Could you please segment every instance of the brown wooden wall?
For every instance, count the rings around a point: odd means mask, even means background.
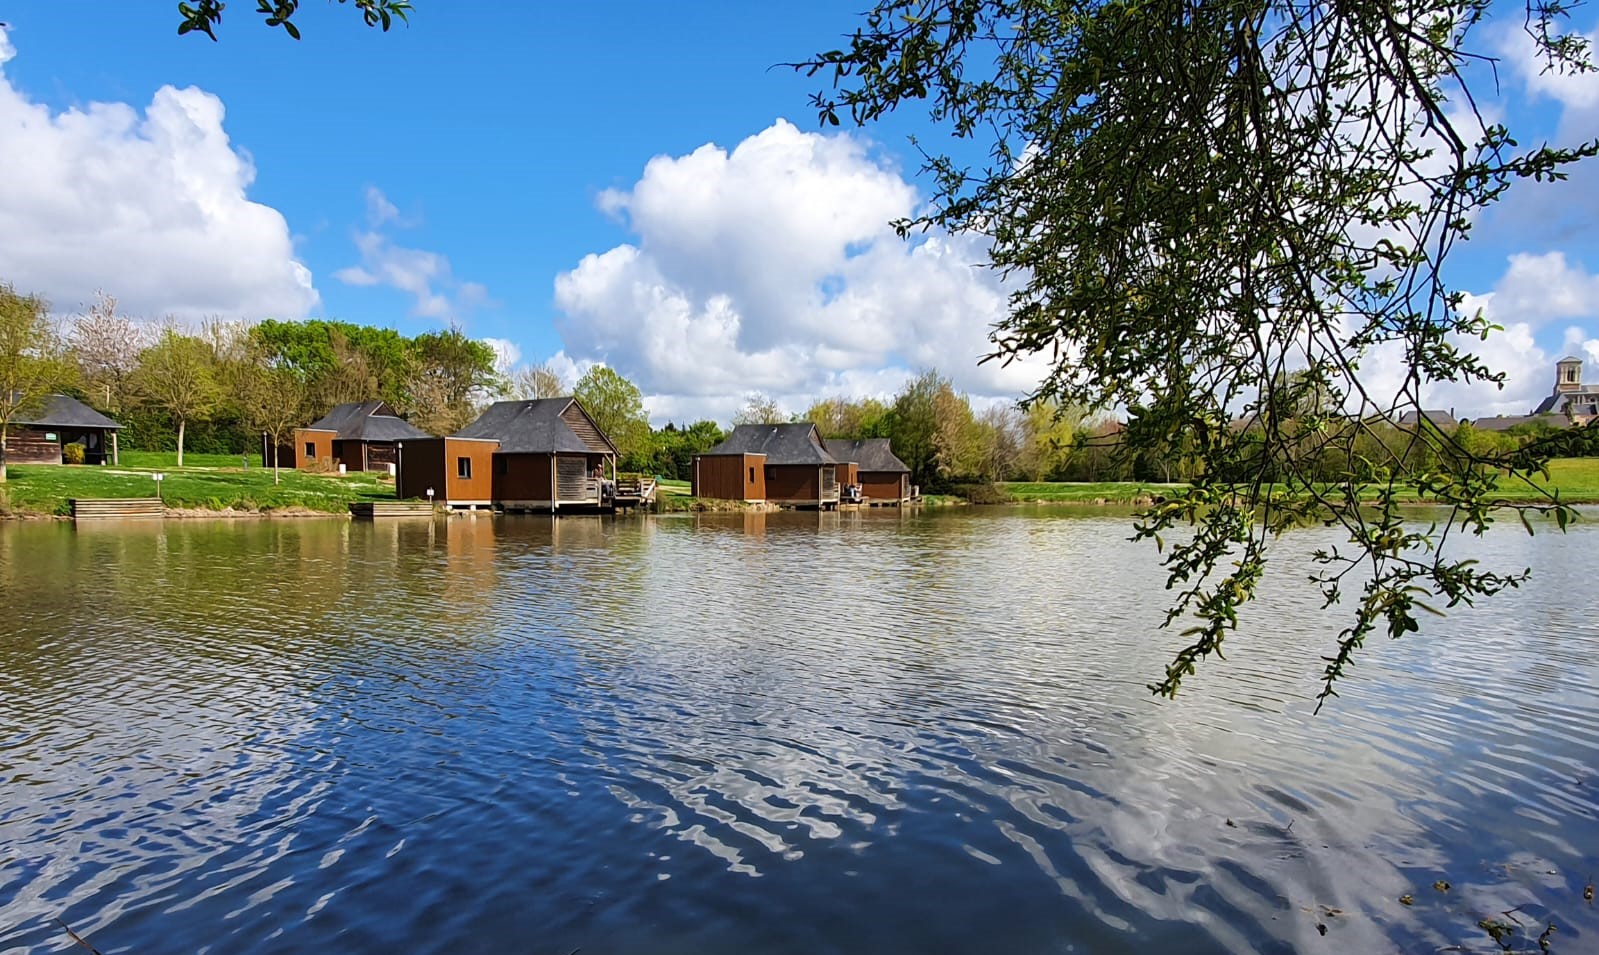
[[[58,430],[24,425],[13,425],[8,431],[6,446],[6,459],[8,464],[62,464],[61,445]],[[45,434],[57,434],[56,440],[47,440]]]
[[[869,500],[881,501],[885,500],[900,501],[909,497],[909,475],[902,472],[861,472],[859,478],[863,491],[863,495]]]
[[[333,444],[334,433],[329,431],[314,431],[306,429],[295,429],[293,443],[296,454],[296,467],[301,470],[333,470],[338,462],[334,459]],[[308,444],[315,453],[307,455]]]
[[[553,494],[550,467],[551,456],[546,454],[495,454],[493,458],[494,473],[492,484],[492,496],[495,503],[514,502],[550,502]]]
[[[437,496],[445,493],[444,470],[444,443],[446,439],[440,438],[407,440],[399,454],[399,469],[396,488],[396,496],[402,499],[424,499],[427,487],[434,487]]]
[[[767,500],[778,502],[817,502],[820,494],[820,474],[821,466],[812,464],[802,465],[770,465],[765,468],[766,476]]]
[[[766,500],[767,488],[763,455],[745,454],[741,455],[710,455],[697,457],[692,475],[692,492],[694,496],[712,499],[751,501]]]
[[[854,462],[840,462],[836,469],[836,477],[839,485],[850,485],[859,483],[858,473],[858,464]]]
[[[396,462],[396,450],[393,442],[369,442],[367,446],[367,469],[378,471],[386,471],[389,464]]]
[[[448,502],[490,502],[493,498],[493,483],[492,464],[493,454],[499,443],[495,441],[469,440],[454,438],[444,438],[444,458],[443,465]],[[458,462],[462,457],[471,461],[471,478],[463,478],[458,475]]]

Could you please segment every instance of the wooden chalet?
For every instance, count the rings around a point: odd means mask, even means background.
[[[477,420],[450,437],[404,441],[397,494],[401,497],[421,497],[424,487],[434,487],[436,500],[456,506],[477,506],[489,504],[508,510],[532,510],[552,512],[611,509],[615,505],[616,447],[574,398],[505,401],[492,404]]]
[[[854,440],[828,439],[824,443],[829,452],[840,462],[841,473],[840,484],[859,485],[864,503],[899,505],[911,501],[910,468],[893,453],[889,439],[885,438]],[[847,462],[847,476],[842,472]]]
[[[45,396],[36,413],[23,413],[13,420],[8,430],[5,453],[7,464],[63,464],[63,447],[80,443],[84,449],[84,464],[117,463],[116,437],[121,425],[75,398],[58,394]]]
[[[427,433],[403,420],[386,401],[374,400],[337,405],[323,418],[303,428],[296,429],[288,456],[279,450],[279,464],[305,470],[332,471],[343,465],[346,471],[388,471],[392,465],[397,470],[396,442],[430,437]],[[270,466],[271,460],[264,460],[264,465]]]
[[[773,503],[795,507],[835,507],[839,501],[839,461],[827,450],[813,422],[770,425],[738,425],[724,442],[693,458],[692,491],[696,497]]]

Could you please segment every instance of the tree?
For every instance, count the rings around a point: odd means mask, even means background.
[[[618,457],[628,462],[630,470],[637,465],[639,456],[648,453],[650,434],[648,419],[643,408],[641,391],[630,381],[605,365],[594,365],[579,379],[573,391],[574,396],[618,449]]]
[[[179,35],[195,32],[209,36],[213,41],[217,40],[215,30],[221,23],[225,0],[194,0],[178,3],[180,21],[177,30]],[[353,0],[354,7],[359,10],[368,27],[379,27],[387,33],[395,20],[406,22],[413,6],[410,0]],[[292,19],[298,10],[300,0],[257,0],[258,12],[263,15],[265,26],[282,28],[291,38],[298,40],[302,34]],[[338,0],[341,5],[348,0]]]
[[[97,293],[96,301],[73,320],[69,340],[78,367],[82,385],[87,391],[91,402],[107,412],[115,413],[122,410],[126,402],[127,381],[136,364],[138,354],[145,340],[144,330],[136,323],[116,312],[117,300],[103,291]]]
[[[1043,400],[1030,403],[1022,412],[1020,445],[1017,466],[1021,473],[1030,481],[1055,480],[1062,473],[1076,443],[1076,437],[1083,415],[1076,409],[1063,409],[1053,401]]]
[[[560,397],[569,393],[569,390],[561,377],[548,362],[534,367],[521,368],[513,374],[511,384],[511,392],[514,397],[528,400]]]
[[[747,396],[745,404],[734,416],[732,421],[733,425],[756,424],[778,424],[786,422],[788,418],[775,399],[760,392],[752,392]]]
[[[45,398],[73,381],[75,374],[65,346],[50,323],[47,304],[37,295],[21,295],[9,284],[0,283],[0,484],[7,480],[7,442],[12,422],[37,410]]]
[[[188,423],[211,413],[224,395],[217,379],[214,352],[204,341],[169,327],[163,331],[157,342],[140,353],[138,364],[131,377],[131,390],[143,404],[170,414],[177,427],[177,466],[183,467],[185,433]]]
[[[411,341],[407,407],[415,424],[435,434],[449,434],[465,426],[477,415],[479,404],[505,393],[508,383],[495,371],[496,354],[488,344],[467,337],[459,327],[453,326],[445,331],[421,334]]]
[[[879,400],[869,397],[854,401],[841,397],[833,397],[816,402],[805,412],[804,419],[815,423],[824,438],[858,439],[888,437],[887,421],[890,410]]]
[[[1480,211],[1520,180],[1562,179],[1571,164],[1599,153],[1599,141],[1573,148],[1519,147],[1508,128],[1478,110],[1473,87],[1495,79],[1471,42],[1490,7],[1479,1],[1303,5],[1267,0],[1125,3],[1108,0],[879,0],[847,45],[798,65],[833,81],[813,99],[823,123],[871,123],[902,106],[919,105],[974,148],[926,158],[934,195],[925,212],[897,224],[902,233],[935,227],[983,236],[1014,292],[993,336],[995,361],[1047,353],[1054,363],[1034,398],[1089,409],[1139,408],[1139,427],[1123,435],[1130,451],[1188,444],[1196,465],[1193,484],[1143,512],[1135,534],[1158,543],[1175,528],[1189,531],[1163,557],[1176,598],[1166,623],[1183,623],[1187,642],[1152,689],[1168,697],[1235,629],[1239,607],[1255,595],[1274,536],[1304,521],[1340,525],[1353,546],[1320,553],[1316,584],[1328,602],[1339,600],[1346,574],[1367,567],[1360,597],[1323,670],[1322,703],[1369,634],[1414,632],[1427,599],[1455,607],[1522,581],[1445,555],[1451,535],[1485,530],[1497,505],[1550,512],[1563,526],[1573,513],[1556,499],[1499,505],[1499,468],[1520,481],[1543,460],[1524,451],[1485,463],[1442,434],[1417,433],[1439,464],[1409,480],[1451,511],[1435,528],[1404,524],[1397,510],[1398,469],[1382,468],[1374,497],[1356,476],[1359,441],[1378,423],[1415,409],[1432,381],[1503,381],[1467,347],[1495,331],[1449,284],[1445,263]],[[1356,427],[1328,430],[1315,456],[1279,426],[1274,403],[1258,399],[1293,369],[1335,398]],[[1552,69],[1588,68],[1586,41],[1562,32],[1563,0],[1527,0],[1526,25]],[[1400,355],[1408,372],[1396,393],[1380,392],[1361,361],[1376,353]],[[1327,488],[1302,469],[1302,461],[1343,457],[1347,477]],[[1255,435],[1229,427],[1234,409],[1254,401],[1263,415]]]
[[[936,444],[937,418],[936,397],[944,381],[935,370],[927,370],[908,382],[891,404],[887,429],[892,447],[911,472],[911,483],[928,487],[936,473]]]
[[[307,390],[301,377],[291,369],[277,365],[257,354],[235,366],[228,377],[231,388],[246,424],[252,429],[263,433],[267,438],[275,486],[280,482],[278,450],[292,435],[294,428],[306,419],[305,409]]]

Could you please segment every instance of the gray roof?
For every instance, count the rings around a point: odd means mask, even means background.
[[[1594,409],[1599,403],[1599,386],[1590,385],[1576,391],[1554,393],[1545,397],[1534,410],[1533,415],[1556,414],[1567,414],[1568,406],[1572,415],[1591,415],[1599,412]]]
[[[1423,417],[1430,423],[1441,431],[1453,431],[1459,424],[1450,411],[1440,410],[1423,410],[1418,412],[1414,410],[1405,412],[1396,422],[1399,427],[1413,427],[1419,423],[1419,419]]]
[[[841,462],[846,461],[856,463],[860,471],[873,472],[898,472],[909,473],[909,467],[893,453],[889,438],[872,438],[855,440],[837,439],[826,439],[824,443],[830,453]]]
[[[574,407],[592,424],[592,420],[572,396],[543,399],[504,401],[494,403],[476,420],[456,433],[455,437],[499,440],[498,453],[542,453],[615,454],[616,450],[596,424],[595,431],[601,443],[593,444],[576,433],[563,416],[569,407]]]
[[[121,429],[121,425],[77,399],[54,393],[44,398],[39,413],[21,416],[13,423],[45,427],[70,428],[101,428],[110,430]]]
[[[704,455],[765,454],[767,464],[779,465],[802,464],[837,464],[837,460],[823,445],[815,425],[809,422],[783,424],[754,424],[738,425],[723,442],[706,451]]]
[[[1521,425],[1540,425],[1558,429],[1567,427],[1570,422],[1562,415],[1532,414],[1530,415],[1508,415],[1480,418],[1472,422],[1474,428],[1487,431],[1505,431]]]
[[[1575,356],[1569,355],[1564,358],[1560,359],[1557,364],[1571,363],[1574,362],[1579,364],[1582,363],[1582,358]]]
[[[399,418],[386,402],[379,400],[342,404],[335,407],[325,416],[308,426],[307,430],[335,431],[336,439],[385,442],[430,437],[426,432]]]

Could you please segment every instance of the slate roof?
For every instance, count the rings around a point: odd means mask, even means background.
[[[615,454],[616,450],[595,426],[603,444],[594,445],[586,441],[569,426],[563,415],[569,406],[576,405],[581,413],[581,406],[571,397],[504,401],[494,403],[476,420],[456,433],[455,437],[499,440],[500,445],[496,453],[544,453]]]
[[[58,394],[45,397],[40,412],[15,419],[14,423],[42,427],[71,428],[101,428],[111,430],[121,429],[121,425],[75,398]]]
[[[385,401],[378,400],[363,402],[342,404],[335,407],[324,417],[307,426],[306,430],[333,431],[338,440],[352,440],[386,442],[431,437],[427,433],[398,417]]]
[[[891,472],[910,473],[908,466],[892,452],[889,438],[872,438],[859,440],[827,439],[823,442],[828,450],[837,460],[855,462],[861,472]]]
[[[738,425],[723,442],[706,451],[704,455],[762,454],[766,455],[766,463],[772,465],[837,464],[838,460],[824,447],[813,423],[804,422],[775,425],[763,424]]]
[[[1405,412],[1397,421],[1397,425],[1401,427],[1414,427],[1419,423],[1419,419],[1423,417],[1440,431],[1451,432],[1458,426],[1458,422],[1451,412],[1442,410],[1427,410],[1423,409],[1419,413],[1413,410]]]
[[[1571,414],[1580,415],[1592,415],[1599,412],[1599,387],[1586,386],[1580,391],[1557,393],[1546,396],[1533,412],[1534,415],[1552,414],[1565,415],[1569,405]]]

